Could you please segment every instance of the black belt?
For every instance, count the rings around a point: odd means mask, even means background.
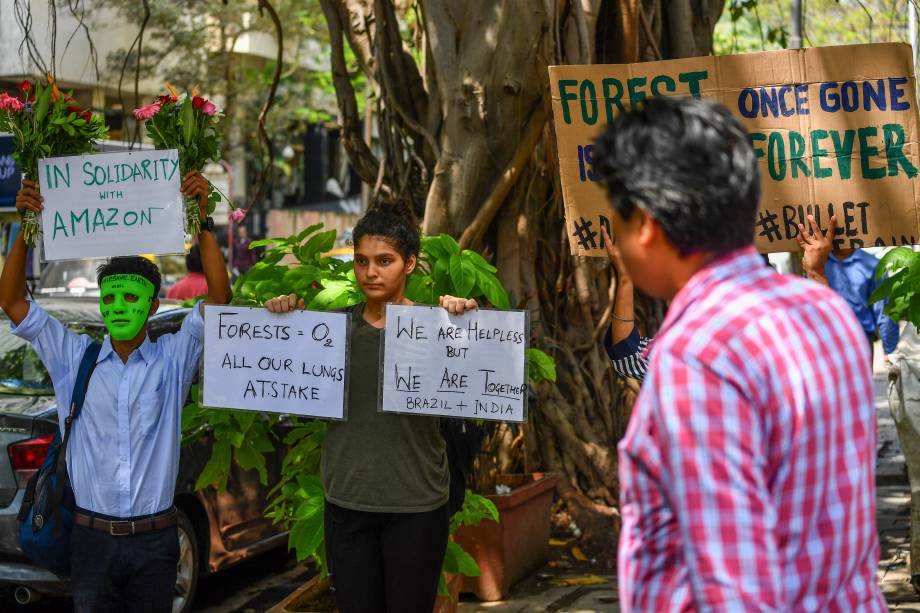
[[[175,526],[178,520],[177,510],[173,508],[165,512],[157,515],[134,520],[107,520],[88,514],[79,511],[75,512],[75,521],[77,525],[106,532],[113,536],[127,536]]]

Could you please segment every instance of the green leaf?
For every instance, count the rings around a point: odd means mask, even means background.
[[[285,246],[289,244],[288,238],[275,237],[273,238],[269,238],[252,241],[249,246],[250,249],[276,244],[280,246]]]
[[[554,359],[539,349],[533,348],[529,348],[526,352],[526,357],[528,374],[528,378],[531,383],[537,383],[547,380],[554,382],[556,381],[556,364]]]
[[[447,292],[462,297],[466,297],[461,293],[460,288],[463,282],[462,258],[459,253],[451,256],[449,262],[449,269],[450,279],[453,286],[452,292]]]
[[[192,145],[196,130],[196,121],[191,97],[187,96],[182,104],[179,114],[179,121],[181,125],[183,142],[188,147]]]
[[[876,280],[880,279],[888,273],[908,266],[917,260],[920,255],[912,250],[911,248],[902,246],[888,252],[880,261],[876,268],[875,275]]]
[[[314,224],[305,229],[298,234],[296,238],[296,243],[302,243],[307,236],[320,229],[325,225],[321,221],[320,223]]]
[[[308,261],[325,252],[330,250],[334,246],[337,232],[333,229],[310,237],[306,244],[298,251],[298,258],[302,261]]]
[[[471,577],[476,577],[481,574],[481,570],[473,557],[464,550],[461,546],[451,539],[448,541],[443,564],[443,570],[449,573],[460,574]]]
[[[476,284],[478,272],[477,267],[473,264],[471,260],[461,255],[461,268],[462,278],[460,284],[454,282],[458,297],[471,298],[471,293]]]
[[[450,598],[450,594],[447,584],[443,570],[439,578],[439,582],[437,594],[439,596]]]
[[[449,256],[460,255],[460,247],[456,240],[448,234],[440,234],[440,243]]]
[[[323,541],[324,533],[323,513],[318,513],[302,521],[294,521],[289,538],[289,546],[296,550],[298,561],[302,561],[308,557],[314,556]]]
[[[230,443],[226,441],[217,440],[212,447],[212,454],[207,464],[200,474],[195,486],[196,489],[202,489],[208,486],[213,485],[217,486],[222,491],[226,489],[226,484],[231,458],[231,450]]]
[[[891,296],[895,287],[901,283],[907,275],[907,269],[902,269],[897,273],[885,279],[878,285],[869,298],[869,304],[873,304]]]
[[[52,91],[52,87],[43,87],[37,84],[36,87],[36,101],[33,109],[35,121],[37,125],[43,121],[48,111],[50,102],[50,98]]]
[[[422,249],[429,257],[429,259],[446,259],[450,257],[450,255],[446,249],[442,246],[440,237],[426,236],[422,238]]]
[[[498,279],[494,275],[482,271],[478,271],[477,280],[478,285],[489,302],[498,309],[507,310],[511,308],[507,294]]]
[[[477,252],[470,250],[464,250],[463,253],[464,257],[469,259],[477,268],[493,274],[497,272],[497,268],[490,264]]]

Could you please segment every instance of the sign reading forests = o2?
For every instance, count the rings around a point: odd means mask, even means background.
[[[525,358],[528,336],[526,312],[520,311],[476,310],[457,316],[450,315],[446,309],[438,307],[387,305],[386,322],[379,400],[380,411],[423,415],[516,422],[526,420],[527,396]]]
[[[203,369],[203,405],[208,407],[253,410],[339,420],[346,419],[348,315],[343,313],[306,311],[296,311],[284,314],[273,314],[262,308],[206,305]]]

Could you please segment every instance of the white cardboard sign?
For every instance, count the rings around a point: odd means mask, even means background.
[[[525,355],[528,340],[526,314],[522,311],[477,310],[454,317],[441,307],[387,305],[379,410],[389,412],[515,422],[523,422],[526,418],[527,395]]]
[[[262,308],[206,305],[203,371],[203,406],[290,414],[328,419],[345,419],[347,379],[346,362],[348,339],[348,315],[343,313],[304,311],[296,311],[285,314],[273,314]]]
[[[180,190],[181,175],[177,150],[145,150],[48,158],[39,161],[39,183],[45,206],[41,219],[44,254],[45,260],[56,260],[148,254],[185,253],[184,205]]]

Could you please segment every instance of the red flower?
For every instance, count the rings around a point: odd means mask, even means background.
[[[203,98],[199,96],[194,96],[192,101],[194,109],[201,109],[207,101]]]
[[[67,112],[70,113],[74,113],[79,115],[81,113],[81,109],[79,107],[71,105],[67,107]]]
[[[22,92],[28,92],[32,91],[33,87],[31,83],[27,80],[23,80],[19,85],[19,90]]]
[[[157,97],[157,101],[161,106],[171,102],[173,102],[171,96],[166,95],[162,95]]]
[[[88,123],[90,123],[92,118],[92,112],[88,110],[86,111],[85,111],[83,115],[83,119]]]

